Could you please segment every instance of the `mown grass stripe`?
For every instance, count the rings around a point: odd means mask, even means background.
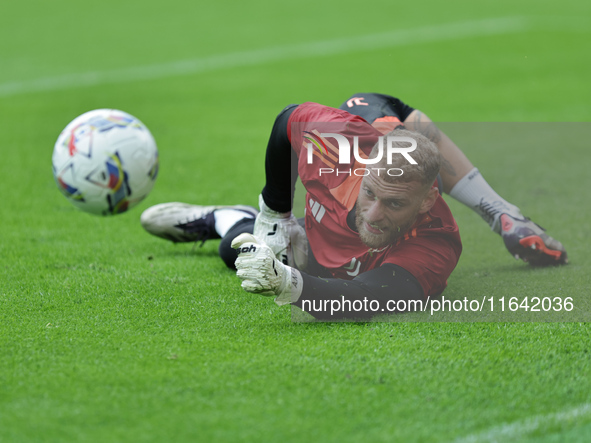
[[[330,56],[358,51],[371,50],[458,39],[514,33],[528,29],[528,21],[520,16],[479,20],[474,20],[431,26],[426,26],[389,32],[292,45],[279,46],[178,61],[109,70],[67,74],[58,76],[47,76],[25,81],[0,83],[0,97],[5,97],[28,93],[69,89],[81,87],[155,79],[177,76],[188,75],[225,69],[251,66],[293,59]]]

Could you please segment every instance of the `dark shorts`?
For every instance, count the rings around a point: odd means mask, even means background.
[[[386,117],[395,117],[403,122],[414,109],[407,105],[397,98],[388,95],[373,93],[358,93],[353,95],[338,108],[344,110],[352,114],[360,116],[370,123],[373,123],[375,120]]]

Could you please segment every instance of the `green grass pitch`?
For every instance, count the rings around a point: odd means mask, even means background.
[[[242,292],[239,282],[217,257],[217,241],[198,247],[170,244],[145,234],[139,224],[140,211],[158,202],[183,201],[205,204],[255,204],[263,182],[263,153],[274,116],[287,104],[311,100],[335,106],[354,91],[373,91],[394,94],[439,122],[576,122],[576,131],[589,138],[590,102],[588,42],[591,30],[590,5],[583,1],[390,2],[210,2],[170,1],[90,2],[25,0],[0,4],[0,442],[314,441],[333,442],[479,442],[483,441],[582,442],[591,441],[591,335],[587,323],[293,323],[289,308],[278,308],[271,300]],[[496,190],[566,244],[571,263],[564,268],[535,270],[511,258],[500,241],[475,214],[448,198],[461,230],[465,251],[445,293],[448,297],[590,295],[589,151],[562,144],[540,151],[534,143],[515,149],[501,142],[472,140],[461,146]],[[77,211],[58,193],[51,174],[51,151],[59,132],[76,115],[100,107],[120,108],[137,116],[152,130],[160,148],[161,170],[154,190],[139,207],[118,217],[98,218]]]

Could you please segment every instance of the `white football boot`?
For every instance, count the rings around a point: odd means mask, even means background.
[[[142,214],[140,220],[142,227],[151,234],[161,238],[169,240],[175,243],[180,242],[196,242],[201,241],[201,246],[206,240],[222,238],[216,230],[216,222],[215,211],[222,209],[229,209],[244,213],[244,218],[255,218],[259,211],[252,207],[240,205],[226,206],[202,206],[176,202],[157,204],[147,209]]]

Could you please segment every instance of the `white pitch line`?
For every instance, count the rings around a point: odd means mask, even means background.
[[[484,442],[497,443],[495,442],[503,443],[515,440],[526,436],[537,430],[547,428],[553,425],[557,425],[572,422],[577,419],[591,417],[591,403],[585,403],[575,408],[551,414],[534,416],[524,420],[493,427],[480,433],[472,434],[455,440],[454,443],[480,443]]]
[[[331,40],[282,46],[209,56],[193,59],[109,70],[67,74],[58,76],[48,76],[30,80],[10,82],[0,84],[0,97],[5,97],[34,92],[61,90],[81,87],[179,76],[239,67],[243,67],[294,59],[329,56],[366,50],[372,51],[378,49],[390,48],[423,43],[446,41],[473,37],[498,35],[521,32],[528,29],[529,22],[524,17],[507,17],[501,18],[468,21],[407,29],[368,35],[342,38]]]

